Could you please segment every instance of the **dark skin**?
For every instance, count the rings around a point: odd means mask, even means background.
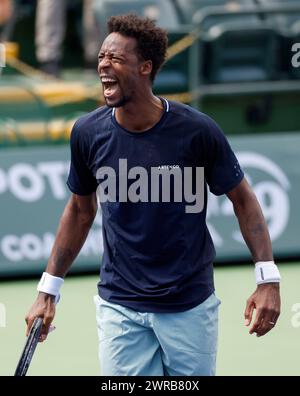
[[[240,184],[226,195],[232,201],[235,213],[238,219],[240,228],[244,239],[252,255],[254,262],[263,261],[269,261],[273,260],[271,241],[266,223],[259,204],[255,195],[245,178],[244,178]],[[256,333],[258,337],[263,336],[274,327],[280,314],[280,300],[279,283],[266,283],[258,286],[254,293],[248,299],[246,305],[245,314],[244,312],[246,326],[249,326],[252,321],[254,309],[256,310],[256,317],[249,331],[250,334]]]
[[[99,53],[99,60],[98,71],[103,84],[104,97],[108,106],[116,108],[116,119],[121,126],[133,132],[140,133],[149,129],[157,123],[163,114],[163,107],[160,99],[153,95],[150,77],[153,62],[141,59],[136,50],[136,39],[125,37],[117,33],[111,33],[105,40]],[[83,245],[94,220],[97,210],[96,195],[84,196],[73,194],[66,206],[60,221],[54,245],[47,267],[45,271],[52,275],[64,278]],[[273,260],[271,243],[266,223],[259,204],[247,181],[243,179],[240,184],[227,194],[233,205],[235,213],[238,219],[241,231],[255,262]],[[247,327],[252,323],[254,308],[256,312],[255,319],[250,329],[250,334],[255,333],[259,336],[263,336],[275,326],[268,322],[276,322],[280,313],[279,283],[270,283],[258,286],[256,290],[247,301],[245,313],[245,318]],[[44,293],[39,293],[37,299],[26,317],[27,327],[27,335],[36,316],[44,318],[44,324],[42,330],[41,341],[45,341],[55,314],[55,308],[54,297]],[[114,83],[104,83],[103,78],[110,78]]]
[[[107,75],[114,78],[118,81],[118,87],[116,95],[109,97],[105,97],[105,83],[104,86],[104,97],[107,105],[111,107],[117,107],[116,112],[116,118],[119,124],[125,128],[133,132],[142,132],[154,126],[159,120],[163,113],[163,106],[160,99],[155,96],[152,91],[152,86],[150,82],[150,76],[152,69],[152,62],[143,60],[138,55],[136,49],[137,44],[134,38],[125,37],[117,33],[112,33],[105,40],[100,50],[99,55],[98,71],[100,78]],[[127,102],[121,106],[117,106],[125,96]]]
[[[54,276],[64,278],[84,243],[94,220],[97,210],[96,193],[86,196],[72,195],[65,208],[59,224],[54,245],[45,271]],[[41,341],[45,340],[55,315],[55,308],[54,297],[45,293],[39,292],[38,296],[35,302],[26,317],[27,329],[27,335],[36,317],[43,317],[44,321],[41,336]]]

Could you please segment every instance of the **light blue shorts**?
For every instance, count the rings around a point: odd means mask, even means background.
[[[218,329],[218,308],[220,301],[213,293],[209,298],[199,305],[187,311],[176,313],[140,313],[122,306],[105,301],[98,296],[93,297],[96,305],[99,344],[100,372],[102,376],[208,376],[215,375]]]

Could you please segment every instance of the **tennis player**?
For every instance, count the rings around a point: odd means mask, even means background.
[[[134,15],[111,17],[108,22],[108,35],[100,48],[98,69],[106,105],[80,118],[74,125],[71,136],[71,166],[67,183],[72,193],[61,218],[54,246],[46,269],[38,286],[39,294],[26,319],[29,329],[36,316],[44,317],[42,340],[46,337],[55,313],[55,301],[59,298],[60,288],[69,269],[84,243],[93,222],[99,202],[102,210],[104,252],[96,301],[101,375],[147,375],[177,375],[182,376],[215,375],[218,326],[218,307],[220,302],[214,292],[213,269],[215,250],[206,223],[207,187],[216,195],[226,194],[231,201],[243,236],[255,262],[256,289],[247,301],[244,315],[250,334],[264,335],[274,328],[280,313],[279,272],[273,260],[270,238],[261,209],[226,138],[216,123],[208,116],[186,105],[155,96],[152,91],[152,84],[166,57],[167,34],[151,21]],[[170,199],[165,199],[164,190],[170,187]],[[159,185],[155,184],[155,175],[161,171]],[[173,175],[167,180],[168,172]],[[191,197],[195,198],[193,207]]]

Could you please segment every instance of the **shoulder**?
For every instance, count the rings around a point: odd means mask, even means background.
[[[74,125],[75,130],[87,130],[96,125],[100,125],[98,123],[105,120],[110,118],[111,112],[112,111],[109,107],[105,106],[103,106],[98,108],[93,111],[86,114],[77,119],[77,120]]]
[[[186,131],[188,131],[190,127],[193,130],[197,130],[201,134],[215,136],[213,135],[223,134],[223,133],[220,127],[211,117],[204,113],[188,105],[181,103],[173,101],[169,101],[170,108],[170,112],[175,118],[184,122]]]
[[[70,138],[71,144],[75,144],[79,141],[83,144],[92,142],[96,135],[98,131],[104,128],[105,126],[104,124],[110,120],[111,112],[112,110],[106,106],[103,106],[78,118],[74,124],[72,129]]]

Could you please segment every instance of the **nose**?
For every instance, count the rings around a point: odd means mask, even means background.
[[[104,56],[100,59],[99,58],[98,69],[100,73],[101,69],[106,68],[110,66],[110,59],[108,57]]]

